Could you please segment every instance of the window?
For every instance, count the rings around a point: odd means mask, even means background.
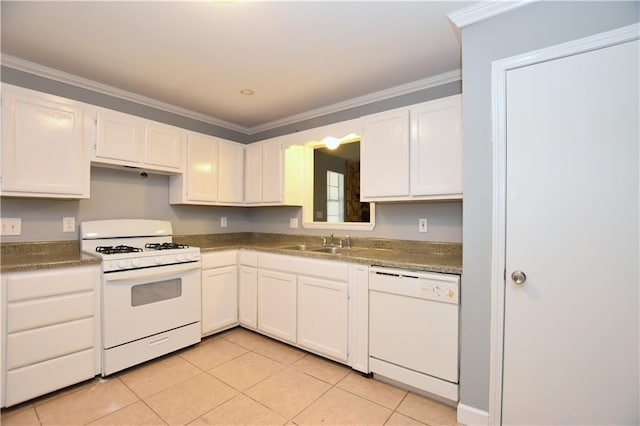
[[[327,171],[327,222],[344,222],[344,175],[342,174],[331,171]]]

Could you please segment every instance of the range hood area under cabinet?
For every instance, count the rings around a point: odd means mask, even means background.
[[[90,165],[115,168],[129,167],[170,176],[170,204],[239,206],[301,206],[303,202],[304,160],[304,140],[299,140],[307,131],[245,145],[123,113],[3,83],[1,167],[0,196],[78,199],[90,198]],[[361,145],[362,171],[362,201],[406,201],[430,199],[458,199],[462,198],[461,177],[460,95],[362,118],[364,134]],[[391,151],[383,136],[390,132],[395,146]],[[403,183],[400,191],[385,191],[397,181]],[[409,117],[411,117],[411,149],[408,149]],[[317,128],[330,133],[337,124]],[[425,126],[432,128],[431,136],[426,136]],[[407,186],[409,169],[411,174],[411,187]],[[399,111],[401,120],[394,119]],[[432,165],[443,164],[445,169]]]

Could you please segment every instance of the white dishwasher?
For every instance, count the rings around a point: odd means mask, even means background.
[[[417,388],[453,401],[458,401],[458,385],[459,357],[458,353],[459,317],[459,275],[409,271],[380,267],[370,267],[369,302],[370,371],[374,373]]]

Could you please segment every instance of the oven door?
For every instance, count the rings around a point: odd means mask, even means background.
[[[188,263],[135,270],[105,273],[103,281],[103,348],[107,349],[139,339],[200,321],[201,315],[201,262]]]

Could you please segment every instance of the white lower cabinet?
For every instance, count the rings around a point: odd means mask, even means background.
[[[202,287],[203,291],[202,312],[203,336],[238,325],[350,366],[356,370],[368,373],[368,287],[369,267],[365,265],[245,250],[229,251],[202,254]]]
[[[314,353],[348,365],[357,370],[368,373],[368,266],[335,261],[266,253],[258,253],[258,318],[257,331],[279,339]]]
[[[298,280],[298,329],[297,338],[299,346],[325,355],[333,359],[344,362],[348,361],[348,333],[349,329],[348,316],[348,282],[331,281],[312,277],[300,276]]]
[[[2,309],[6,314],[6,321],[2,323],[2,343],[6,356],[2,358],[3,388],[2,406],[10,406],[93,377],[100,372],[100,339],[98,287],[100,276],[100,266],[84,266],[80,267],[9,273],[2,277]]]
[[[238,290],[238,318],[241,325],[253,329],[257,329],[257,311],[258,279],[257,268],[251,266],[239,265]]]
[[[202,255],[202,279],[201,283],[202,293],[202,336],[207,335],[238,325],[238,281],[237,250],[214,253],[207,253]]]
[[[277,338],[295,344],[296,342],[296,315],[297,311],[296,302],[297,293],[296,289],[297,285],[297,280],[295,275],[288,273],[276,271],[258,269],[258,330]]]

